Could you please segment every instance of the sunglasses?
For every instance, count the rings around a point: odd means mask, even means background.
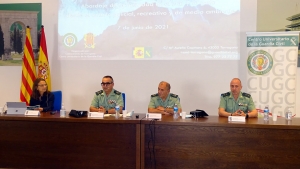
[[[106,83],[102,82],[101,85],[103,86],[107,86],[111,84],[112,84],[112,82],[108,82]]]

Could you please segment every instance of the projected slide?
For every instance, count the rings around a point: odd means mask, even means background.
[[[112,60],[238,60],[240,57],[239,53],[240,15],[240,0],[132,0],[59,0],[58,29],[58,50],[59,58],[69,60]]]

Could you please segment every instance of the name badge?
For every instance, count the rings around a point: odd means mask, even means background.
[[[104,113],[102,112],[89,112],[88,114],[88,118],[103,118],[104,117]]]
[[[148,113],[147,116],[147,118],[152,119],[161,119],[162,118],[162,114],[156,113]]]
[[[36,110],[26,110],[24,115],[29,116],[39,116],[40,115],[40,111]]]
[[[228,116],[228,122],[245,122],[246,120],[245,116]]]

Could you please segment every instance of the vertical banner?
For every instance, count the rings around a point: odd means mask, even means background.
[[[296,76],[298,52],[299,36],[299,32],[256,32],[254,33],[247,33],[247,51],[248,55],[247,62],[247,92],[251,94],[257,109],[264,109],[264,107],[268,105],[271,113],[273,112],[277,112],[279,116],[284,116],[285,113],[289,108],[294,116],[296,113]],[[260,112],[258,116],[262,116]]]

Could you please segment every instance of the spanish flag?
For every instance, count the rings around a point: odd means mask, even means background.
[[[48,58],[47,50],[46,39],[44,31],[44,26],[41,26],[41,30],[40,45],[39,53],[38,70],[38,77],[41,78],[45,79],[46,82],[48,86],[48,90],[51,91],[51,83],[50,68]]]
[[[32,89],[33,83],[36,78],[36,70],[34,61],[34,57],[32,47],[32,43],[31,39],[30,30],[29,26],[27,26],[26,31],[26,38],[24,48],[24,52],[22,67],[22,77],[21,82],[20,99],[22,102],[26,102],[27,106],[28,104],[29,106],[30,96],[32,93]]]

